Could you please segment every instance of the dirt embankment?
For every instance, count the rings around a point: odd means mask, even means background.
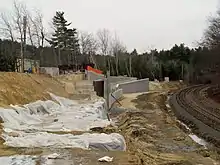
[[[50,99],[48,92],[54,93],[54,94],[65,97],[69,97],[69,95],[65,90],[64,85],[59,81],[49,76],[43,75],[16,73],[0,72],[0,108],[9,108],[10,104],[17,105],[21,105],[25,104],[39,100],[46,100]],[[33,151],[29,150],[25,150],[8,147],[3,145],[4,141],[1,137],[0,140],[0,156],[17,154],[21,153],[26,154],[35,154],[42,151],[36,149]],[[2,131],[2,126],[0,123],[0,135]]]
[[[7,107],[11,104],[16,105],[21,105],[36,101],[37,100],[45,100],[50,98],[48,92],[54,93],[54,94],[65,97],[69,97],[68,93],[65,90],[64,85],[57,80],[51,77],[43,75],[30,74],[14,73],[10,73],[0,72],[0,107]]]
[[[219,156],[216,150],[209,149],[205,149],[197,144],[183,131],[178,127],[178,123],[170,108],[166,104],[167,99],[167,95],[169,92],[169,87],[166,89],[160,92],[158,91],[140,95],[136,97],[134,94],[130,95],[125,95],[125,99],[121,102],[123,107],[126,108],[131,109],[130,111],[123,114],[119,117],[118,127],[118,131],[125,137],[127,145],[128,151],[135,154],[138,159],[140,165],[194,165],[202,164],[207,165],[219,165]],[[171,89],[175,90],[179,87],[175,85],[176,87]],[[131,108],[136,107],[136,110],[135,110]]]

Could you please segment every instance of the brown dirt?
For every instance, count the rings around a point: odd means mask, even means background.
[[[62,76],[55,78],[46,75],[30,74],[10,72],[0,72],[0,107],[5,108],[11,107],[10,104],[17,105],[21,105],[25,104],[39,100],[46,100],[51,99],[48,92],[50,92],[59,96],[70,98],[74,99],[75,97],[79,98],[79,96],[74,96],[69,94],[65,89],[65,82],[70,81],[74,82],[75,81],[79,81],[82,79],[82,75],[77,76],[74,80],[75,75]],[[17,154],[29,154],[33,155],[37,153],[41,153],[43,151],[40,149],[32,149],[34,150],[29,149],[13,148],[3,145],[4,140],[0,138],[0,156],[3,156]],[[2,131],[2,126],[0,123],[0,134]]]
[[[7,107],[11,104],[21,105],[36,101],[37,100],[43,100],[51,98],[47,92],[50,92],[56,94],[60,96],[69,97],[69,96],[65,90],[63,85],[58,81],[55,79],[48,76],[33,74],[11,73],[0,72],[0,107]]]
[[[116,151],[114,152],[98,151],[94,151],[76,150],[78,151],[74,150],[72,152],[73,158],[75,158],[74,163],[78,164],[87,165],[100,165],[104,164],[113,165],[137,165],[139,164],[138,160],[134,154],[127,152]],[[98,162],[98,159],[105,156],[113,157],[113,162],[108,163]]]
[[[199,164],[208,165],[218,165],[219,164],[220,157],[217,152],[213,149],[207,150],[197,144],[193,142],[191,138],[179,128],[176,120],[170,109],[166,107],[167,94],[169,91],[167,86],[166,92],[151,92],[146,94],[140,95],[137,98],[133,93],[133,98],[128,96],[125,97],[125,100],[121,101],[124,108],[136,107],[138,109],[131,111],[127,112],[121,115],[119,119],[118,126],[119,126],[118,131],[120,133],[125,137],[128,149],[128,151],[133,152],[139,159],[139,163],[145,165],[195,165]],[[175,87],[171,90],[176,90],[180,87]]]
[[[171,92],[176,90],[186,85],[183,84],[183,83],[175,81],[167,82],[155,82],[151,81],[149,84],[150,91],[167,91],[167,90],[171,91]]]

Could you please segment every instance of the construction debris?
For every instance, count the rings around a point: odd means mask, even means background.
[[[100,162],[112,162],[113,161],[113,157],[105,156],[97,160]]]

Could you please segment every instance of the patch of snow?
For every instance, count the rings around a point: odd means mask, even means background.
[[[113,157],[105,156],[97,160],[100,162],[112,162],[113,161]]]
[[[198,144],[205,147],[209,144],[204,140],[193,134],[190,134],[189,137]]]
[[[191,129],[184,123],[178,120],[177,121],[178,123],[185,127],[186,130],[191,131]]]

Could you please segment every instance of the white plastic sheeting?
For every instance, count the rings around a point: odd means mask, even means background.
[[[0,164],[3,165],[39,165],[37,164],[44,165],[75,165],[79,165],[74,163],[73,164],[73,160],[69,158],[56,158],[49,158],[51,157],[50,155],[40,156],[31,156],[25,155],[27,156],[21,155],[13,155],[15,156],[5,157],[0,157]]]
[[[106,119],[104,119],[105,115],[104,104],[104,100],[101,99],[94,102],[89,102],[89,100],[87,104],[80,104],[74,101],[60,97],[52,95],[53,99],[57,102],[51,101],[39,101],[22,106],[24,107],[12,106],[14,108],[5,110],[0,108],[0,115],[4,122],[4,127],[14,130],[19,130],[19,131],[23,130],[28,131],[28,130],[47,131],[72,131],[70,130],[79,131],[87,131],[91,128],[96,127],[105,127],[111,123]]]
[[[88,149],[92,148],[105,150],[108,151],[112,151],[116,150],[125,151],[126,149],[125,142],[123,136],[114,133],[109,135],[105,134],[91,134],[87,133],[80,135],[75,135],[69,134],[59,135],[42,132],[29,133],[19,132],[21,133],[15,132],[19,134],[19,135],[15,137],[11,136],[6,135],[8,134],[3,134],[3,138],[6,140],[5,145],[17,147],[24,147],[28,148],[35,147],[43,147],[64,148],[77,148]]]
[[[33,157],[29,156],[13,156],[9,157],[0,157],[0,161],[1,165],[36,165],[36,162]]]
[[[104,117],[106,116],[104,108],[105,103],[103,99],[100,99],[92,101],[88,101],[88,103],[81,104],[75,101],[60,97],[51,94],[54,101],[39,101],[25,105],[22,107],[16,106],[12,106],[12,109],[0,109],[0,116],[4,122],[4,132],[2,136],[6,142],[5,143],[6,145],[14,147],[44,147],[67,148],[84,148],[82,149],[96,148],[110,150],[125,150],[125,144],[123,136],[116,134],[88,134],[88,133],[76,136],[69,134],[61,135],[48,133],[47,131],[67,131],[65,132],[74,131],[87,131],[91,128],[98,127],[105,127],[111,123]]]

